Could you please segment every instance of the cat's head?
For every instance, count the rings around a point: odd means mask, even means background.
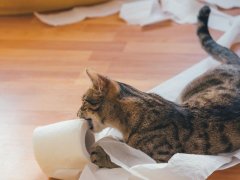
[[[139,91],[127,85],[110,79],[96,73],[92,71],[86,70],[86,72],[92,83],[92,87],[88,89],[86,93],[82,96],[82,105],[78,112],[78,117],[82,118],[88,121],[91,130],[95,132],[99,132],[106,127],[114,127],[120,130],[122,125],[123,121],[131,115],[130,111],[134,108],[134,104],[139,100],[135,97],[131,97],[131,92],[135,91]]]

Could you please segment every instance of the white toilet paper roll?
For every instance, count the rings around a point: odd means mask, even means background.
[[[80,174],[83,168],[89,161],[89,147],[95,142],[94,136],[88,129],[87,123],[83,120],[75,119],[77,120],[70,120],[57,123],[45,126],[39,127],[34,130],[33,137],[33,145],[35,157],[39,165],[44,173],[50,177],[62,179],[76,179]]]

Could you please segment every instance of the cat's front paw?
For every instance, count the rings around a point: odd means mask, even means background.
[[[119,167],[115,164],[111,162],[110,158],[107,154],[103,149],[101,146],[97,145],[91,148],[90,158],[92,163],[96,164],[99,168],[116,168]]]

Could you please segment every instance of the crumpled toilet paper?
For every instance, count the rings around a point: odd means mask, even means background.
[[[78,22],[83,20],[87,18],[92,18],[105,16],[110,15],[116,13],[120,11],[120,17],[130,24],[135,24],[143,26],[147,25],[161,22],[167,20],[172,20],[178,23],[197,23],[197,15],[199,10],[206,2],[212,5],[212,11],[209,22],[210,27],[218,30],[225,31],[231,26],[233,21],[234,21],[235,17],[222,12],[213,6],[215,5],[226,8],[240,7],[240,4],[239,0],[205,0],[205,2],[196,0],[132,0],[112,0],[112,1],[102,4],[89,7],[76,7],[70,10],[65,11],[56,13],[45,14],[35,13],[36,17],[41,21],[49,25],[57,26],[69,24]]]
[[[217,155],[216,156],[187,154],[180,153],[176,154],[170,159],[168,163],[160,163],[158,164],[152,159],[142,152],[131,147],[126,144],[117,141],[110,137],[106,137],[99,140],[98,142],[108,154],[113,162],[121,167],[113,170],[111,169],[99,169],[91,163],[85,167],[81,175],[80,180],[106,180],[110,179],[133,180],[141,179],[152,180],[164,179],[173,180],[204,180],[215,171],[228,168],[240,163],[240,150],[232,153]],[[169,100],[177,102],[179,96],[184,87],[191,81],[208,70],[221,64],[210,56],[185,71],[149,91],[156,93]],[[217,42],[227,47],[231,47],[235,43],[240,42],[240,18],[234,20],[234,22],[232,26]],[[109,128],[97,136],[102,137],[111,135],[114,136],[120,136],[112,129]]]

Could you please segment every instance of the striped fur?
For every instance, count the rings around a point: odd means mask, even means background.
[[[97,132],[106,127],[113,127],[122,132],[125,143],[146,153],[158,162],[166,162],[176,153],[205,154],[211,155],[235,151],[240,148],[240,73],[239,58],[232,51],[217,44],[210,36],[207,25],[210,9],[206,6],[201,9],[199,15],[198,36],[203,47],[208,53],[224,64],[208,72],[193,81],[186,87],[181,96],[181,103],[177,104],[166,100],[155,94],[142,92],[126,84],[109,79],[96,73],[87,71],[87,73],[93,84],[93,85],[84,95],[82,100],[83,104],[79,111],[78,116],[87,120],[92,131]],[[110,159],[101,147],[96,144],[92,147],[91,154],[91,161],[101,167],[113,168],[117,167]]]

